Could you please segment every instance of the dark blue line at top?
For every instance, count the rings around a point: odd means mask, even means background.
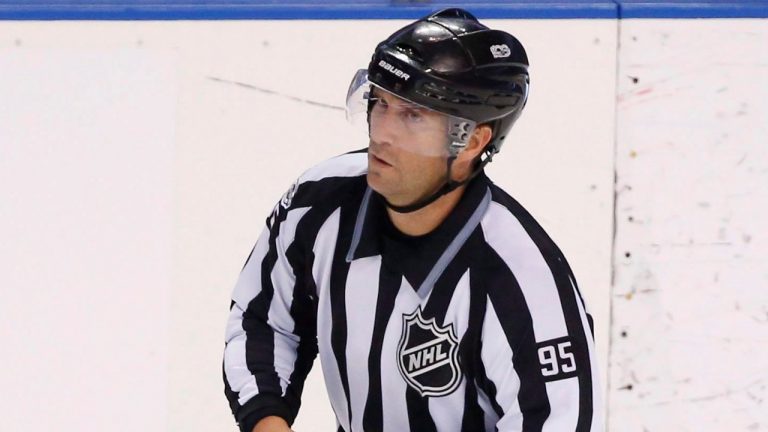
[[[422,0],[368,0],[364,1],[344,0],[325,1],[317,0],[75,0],[0,0],[0,20],[256,20],[293,20],[300,19],[323,20],[394,19],[415,19],[442,8],[459,6],[469,10],[481,19],[604,19],[637,18],[768,18],[768,0],[719,1],[649,0],[604,1],[596,0],[591,1],[545,0],[540,1],[500,0],[466,0],[459,3]]]
[[[69,1],[47,2],[36,0],[19,3],[0,0],[0,19],[30,20],[209,20],[261,19],[274,20],[309,19],[313,20],[392,19],[416,19],[443,8],[460,6],[469,10],[479,18],[534,19],[614,19],[618,17],[616,4],[611,1],[546,1],[542,2],[500,1],[465,1],[460,3],[417,1],[373,1],[361,2],[339,1],[288,1],[278,2],[233,0],[217,2],[162,0],[153,3],[142,1],[131,2],[119,1]]]
[[[757,0],[727,1],[693,1],[627,0],[617,2],[619,6],[619,17],[624,18],[646,18],[669,19],[702,18],[768,18],[768,1]]]

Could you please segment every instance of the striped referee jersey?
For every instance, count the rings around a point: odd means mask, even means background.
[[[338,156],[305,172],[275,206],[235,285],[227,327],[223,366],[225,393],[241,431],[250,432],[261,418],[274,414],[292,423],[298,413],[304,381],[318,355],[339,432],[468,431],[600,431],[603,424],[593,337],[593,326],[572,272],[561,251],[526,210],[482,173],[470,182],[456,207],[434,232],[416,237],[404,235],[390,223],[384,200],[366,185],[367,153],[363,151]]]

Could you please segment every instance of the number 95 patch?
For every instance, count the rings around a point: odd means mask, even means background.
[[[537,343],[538,358],[541,366],[541,372],[545,381],[554,381],[573,377],[578,375],[576,360],[572,350],[572,344],[569,337],[563,337]]]

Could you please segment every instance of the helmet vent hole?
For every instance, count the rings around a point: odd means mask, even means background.
[[[476,105],[482,103],[482,102],[477,96],[444,86],[429,82],[423,85],[417,92],[427,97],[436,99],[442,101],[446,101],[450,103],[457,104]]]

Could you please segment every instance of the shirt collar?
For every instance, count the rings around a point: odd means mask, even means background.
[[[382,241],[381,237],[388,217],[384,198],[368,187],[363,197],[357,216],[351,245],[347,255],[347,262],[357,259],[378,255],[382,253]],[[434,242],[434,247],[444,249],[458,233],[466,223],[486,194],[490,181],[482,171],[476,178],[469,182],[458,203],[444,221],[434,230],[425,236],[425,241]]]

